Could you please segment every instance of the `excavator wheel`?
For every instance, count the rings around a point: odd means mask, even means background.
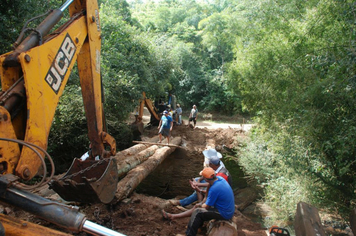
[[[106,204],[111,202],[114,198],[117,187],[118,179],[118,173],[116,159],[112,157],[110,158],[106,158],[98,161],[92,160],[87,160],[83,161],[79,159],[75,158],[70,168],[62,178],[55,180],[50,183],[50,188],[59,194],[65,201],[74,201],[86,203],[102,202]]]

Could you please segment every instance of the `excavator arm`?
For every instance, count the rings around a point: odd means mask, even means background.
[[[49,133],[57,105],[67,83],[73,67],[77,61],[88,128],[88,134],[92,149],[90,156],[85,162],[75,158],[65,178],[52,181],[52,188],[60,194],[63,199],[74,201],[101,201],[107,204],[114,198],[118,177],[115,159],[111,157],[116,153],[116,140],[106,132],[103,110],[102,97],[102,83],[100,73],[101,33],[98,4],[96,0],[68,0],[58,9],[52,10],[37,28],[22,41],[23,36],[26,30],[22,31],[18,39],[14,44],[15,50],[0,56],[0,73],[2,89],[0,93],[0,175],[0,200],[29,211],[62,226],[75,231],[81,231],[87,222],[84,216],[66,206],[50,202],[46,199],[38,198],[23,190],[26,188],[18,180],[30,180],[40,172],[46,173],[46,165],[43,155],[50,157],[46,151],[48,144]],[[54,26],[59,22],[67,8],[69,8],[70,18],[67,22],[54,30]],[[54,172],[54,166],[52,161],[52,172],[49,179],[39,183],[48,183]],[[66,219],[69,210],[76,220]],[[63,212],[54,217],[52,212]],[[100,156],[100,161],[94,160],[94,156]],[[84,194],[88,198],[81,198]]]
[[[145,105],[151,115],[151,119],[150,123],[158,125],[161,116],[158,112],[158,110],[154,105],[150,99],[146,97],[146,93],[144,92],[142,92],[142,98],[141,98],[139,103],[137,115],[135,115],[135,120],[131,125],[132,130],[135,132],[136,130],[141,134],[143,134],[144,130],[143,117],[144,109]]]
[[[3,117],[0,128],[5,137],[18,138],[46,149],[48,144],[48,136],[58,102],[67,82],[75,62],[78,61],[78,66],[86,115],[88,122],[88,133],[92,146],[92,155],[104,157],[115,155],[116,148],[114,139],[103,130],[103,118],[101,93],[100,62],[101,37],[98,7],[96,1],[82,1],[78,0],[69,5],[71,18],[65,27],[55,32],[44,43],[39,41],[59,20],[63,14],[61,9],[54,10],[29,37],[24,40],[13,52],[0,56],[0,71],[2,86],[4,93],[1,97],[1,116]],[[9,147],[1,148],[12,155],[2,155],[2,165],[3,173],[14,173],[22,179],[28,180],[34,177],[41,165],[41,161],[33,151],[26,147],[21,149],[12,143]],[[105,150],[104,143],[110,146],[110,155]],[[2,141],[0,145],[5,145]]]

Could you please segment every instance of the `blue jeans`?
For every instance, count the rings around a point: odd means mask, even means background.
[[[184,206],[182,207],[189,205],[198,200],[198,197],[196,192],[194,191],[191,195],[181,200],[179,200],[181,206]]]

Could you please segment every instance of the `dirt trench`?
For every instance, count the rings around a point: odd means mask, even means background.
[[[246,204],[246,199],[251,200],[255,199],[255,192],[250,190],[241,195],[240,191],[248,187],[241,171],[233,161],[229,160],[230,152],[233,147],[237,145],[237,137],[245,134],[240,128],[232,128],[228,126],[224,128],[204,127],[198,125],[196,129],[183,125],[174,127],[172,133],[173,137],[179,136],[182,137],[182,148],[178,148],[159,166],[136,188],[135,192],[126,199],[116,204],[87,204],[79,206],[81,212],[85,214],[88,220],[129,236],[167,236],[179,234],[184,234],[189,218],[184,218],[173,221],[168,221],[164,220],[161,214],[162,209],[174,213],[182,212],[179,209],[168,204],[168,199],[175,198],[181,198],[190,195],[192,192],[187,180],[197,176],[203,166],[204,157],[202,152],[208,146],[213,146],[224,155],[223,161],[233,175],[234,179],[233,187],[236,199],[235,204]],[[266,235],[265,230],[259,223],[254,222],[243,214],[237,209],[233,221],[237,224],[239,236],[243,235],[248,236]],[[9,215],[19,219],[25,220],[75,235],[89,235],[85,232],[75,233],[62,229],[55,225],[40,219],[30,214],[18,209],[10,209]],[[153,127],[151,130],[146,130],[141,140],[147,140],[152,137],[157,136],[157,128]],[[58,199],[57,195],[46,190],[36,193],[54,199]],[[206,235],[204,226],[199,235]],[[242,201],[240,197],[247,194]]]
[[[172,137],[181,136],[183,141],[182,148],[178,148],[139,185],[134,193],[127,199],[115,205],[106,205],[98,204],[83,206],[82,210],[90,220],[97,223],[126,235],[137,236],[168,236],[185,233],[187,223],[189,222],[189,218],[185,218],[172,221],[168,221],[164,220],[161,214],[161,209],[178,214],[181,210],[169,204],[167,199],[176,198],[182,198],[191,194],[192,191],[188,183],[189,179],[197,176],[203,166],[204,157],[202,152],[207,146],[212,145],[224,155],[224,161],[228,168],[233,165],[228,160],[229,153],[231,148],[237,145],[237,137],[245,133],[237,128],[198,128],[194,129],[184,126],[175,126],[172,132]],[[248,236],[266,235],[265,230],[259,223],[254,222],[236,209],[234,220],[238,227],[239,236],[243,235]],[[235,194],[241,190],[248,187],[243,178],[243,173],[238,168],[234,168],[232,172],[236,176],[233,187]],[[143,141],[157,135],[157,129],[153,127],[151,130],[145,130],[145,134],[141,137]],[[249,196],[245,196],[245,200],[241,200],[236,195],[236,204],[241,203],[255,193],[250,192]],[[199,235],[206,235],[204,226]],[[80,235],[86,235],[82,233]]]

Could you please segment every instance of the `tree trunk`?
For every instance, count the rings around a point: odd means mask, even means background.
[[[135,145],[127,149],[123,150],[119,152],[115,155],[115,159],[119,162],[124,159],[125,159],[130,156],[134,155],[147,148],[147,145],[141,144],[137,144],[139,145]],[[159,137],[154,137],[148,140],[150,142],[157,142],[158,138]]]
[[[118,202],[122,200],[131,194],[140,183],[160,164],[164,161],[165,158],[173,152],[177,148],[173,147],[164,147],[157,150],[153,155],[148,158],[148,160],[139,165],[130,171],[128,173],[117,185],[117,190],[115,196]],[[172,144],[179,145],[181,142],[181,137],[177,137],[172,140]]]
[[[297,205],[297,209],[294,222],[295,234],[297,236],[306,236],[304,235],[313,236],[324,236],[326,235],[323,229],[318,211],[316,208],[303,202],[299,202]]]
[[[236,206],[237,204],[237,209],[240,211],[242,211],[250,205],[256,200],[258,196],[257,192],[254,188],[250,187],[247,187],[247,188],[236,190],[238,191],[234,191],[235,201]]]
[[[237,236],[237,227],[235,223],[233,222],[222,220],[210,220],[207,227],[208,228],[207,233],[208,236]]]
[[[166,146],[171,147],[175,147],[184,148],[181,146],[172,144],[168,144],[153,142],[136,141],[135,141],[133,141],[133,143],[144,144],[151,145]]]
[[[151,156],[152,156],[159,147],[156,145],[154,145],[150,147],[145,149],[140,152],[125,159],[121,159],[117,164],[119,177],[120,177],[134,168],[138,165],[145,161]]]

